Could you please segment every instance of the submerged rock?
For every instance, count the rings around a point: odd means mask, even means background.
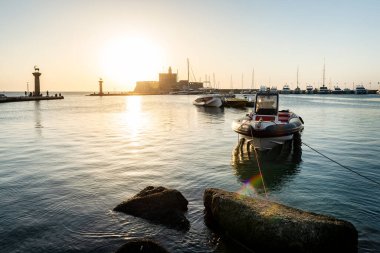
[[[145,239],[135,239],[131,240],[126,243],[115,252],[117,253],[168,253],[168,251],[157,243],[151,240]]]
[[[113,210],[121,212],[146,219],[156,223],[165,225],[172,228],[189,230],[190,223],[184,215],[187,210],[188,201],[186,199],[178,190],[172,189],[168,189],[164,187],[158,187],[148,186],[133,197],[115,207]]]
[[[266,200],[248,197],[234,193],[216,189],[206,189],[204,193],[204,203],[206,210],[206,218],[209,224],[216,227],[229,236],[241,242],[254,250],[265,252],[269,252],[276,251],[281,252],[285,251],[294,252],[357,252],[358,235],[354,226],[349,222],[337,219],[333,217],[304,211]]]

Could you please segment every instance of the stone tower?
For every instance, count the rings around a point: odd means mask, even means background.
[[[41,74],[39,71],[39,68],[36,66],[34,66],[34,68],[35,72],[31,74],[33,74],[35,78],[35,83],[34,96],[40,96],[41,92],[40,91],[40,80],[39,78]]]
[[[102,96],[103,94],[103,89],[102,84],[103,86],[103,81],[101,77],[99,80],[99,95]]]

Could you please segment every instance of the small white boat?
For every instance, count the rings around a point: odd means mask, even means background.
[[[206,94],[208,95],[204,95],[200,96],[193,101],[193,104],[197,106],[216,107],[221,107],[223,103],[222,104],[222,99],[220,95],[216,94]]]
[[[245,138],[253,145],[255,149],[262,151],[269,150],[275,147],[275,146],[284,144],[285,142],[293,140],[294,135],[300,135],[304,128],[302,118],[293,113],[288,110],[279,111],[279,97],[278,92],[273,92],[269,90],[265,92],[259,92],[256,97],[255,107],[253,112],[243,117],[232,122],[232,129],[244,138]]]

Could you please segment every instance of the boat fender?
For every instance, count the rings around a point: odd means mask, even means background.
[[[303,117],[299,117],[299,118],[302,123],[303,125],[304,123],[304,122],[302,118]]]

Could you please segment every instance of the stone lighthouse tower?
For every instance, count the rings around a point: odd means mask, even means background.
[[[102,88],[103,84],[103,81],[101,77],[99,80],[99,95],[102,96],[103,94],[103,86]]]
[[[41,92],[40,91],[40,80],[39,78],[41,74],[39,71],[39,68],[36,66],[34,66],[34,68],[35,72],[33,74],[35,78],[35,83],[34,96],[40,96]]]

